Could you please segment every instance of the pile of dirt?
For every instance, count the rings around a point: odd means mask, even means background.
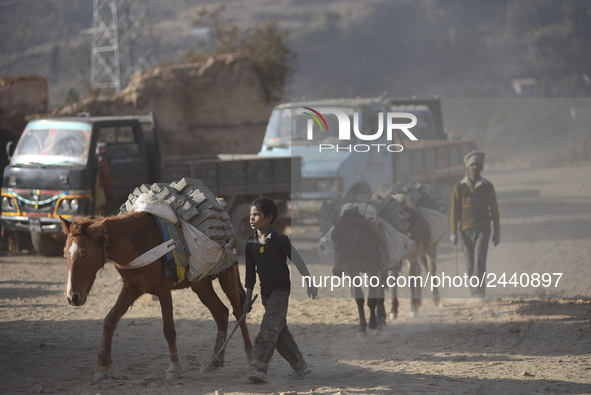
[[[251,59],[245,56],[229,54],[212,57],[203,62],[159,67],[135,73],[128,86],[118,94],[110,97],[93,97],[54,112],[51,116],[71,116],[81,112],[88,112],[91,116],[112,115],[139,115],[154,112],[159,127],[164,155],[195,155],[217,153],[255,153],[259,151],[269,116],[266,98],[260,81],[255,71]]]
[[[27,122],[26,117],[33,114],[47,112],[48,100],[48,90],[46,78],[35,75],[25,75],[17,77],[0,78],[0,129],[11,133],[17,137],[21,134]]]

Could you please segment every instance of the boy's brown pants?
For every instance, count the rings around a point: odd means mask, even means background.
[[[263,297],[262,302],[265,307],[265,312],[260,327],[260,331],[256,337],[254,343],[254,349],[252,365],[266,372],[275,349],[278,351],[281,356],[289,362],[292,369],[297,370],[307,366],[296,343],[286,324],[286,319],[290,292],[283,290],[275,290],[270,293],[268,297]]]

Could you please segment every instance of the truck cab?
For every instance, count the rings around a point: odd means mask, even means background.
[[[3,175],[1,195],[1,215],[2,227],[12,231],[29,232],[35,249],[42,255],[58,255],[62,253],[64,238],[58,216],[70,219],[77,215],[115,214],[136,185],[158,180],[160,170],[160,154],[154,118],[150,116],[49,118],[32,120],[28,123],[17,144]]]

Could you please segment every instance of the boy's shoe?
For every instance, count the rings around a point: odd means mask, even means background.
[[[295,379],[301,379],[309,375],[312,371],[307,369],[307,365],[302,368],[297,370],[293,370],[293,372],[291,376]]]
[[[264,371],[260,369],[256,369],[249,374],[248,378],[252,381],[258,383],[263,383],[267,382],[267,373]]]

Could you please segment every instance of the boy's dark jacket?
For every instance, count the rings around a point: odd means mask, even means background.
[[[266,244],[259,243],[256,232],[250,237],[246,243],[245,254],[246,264],[245,287],[253,289],[256,282],[256,273],[258,273],[261,287],[261,293],[263,298],[267,297],[273,290],[286,290],[290,291],[291,286],[289,269],[287,263],[287,257],[294,263],[302,276],[309,276],[310,274],[303,260],[297,251],[293,248],[289,239],[286,235],[278,232],[272,228],[266,239]]]

